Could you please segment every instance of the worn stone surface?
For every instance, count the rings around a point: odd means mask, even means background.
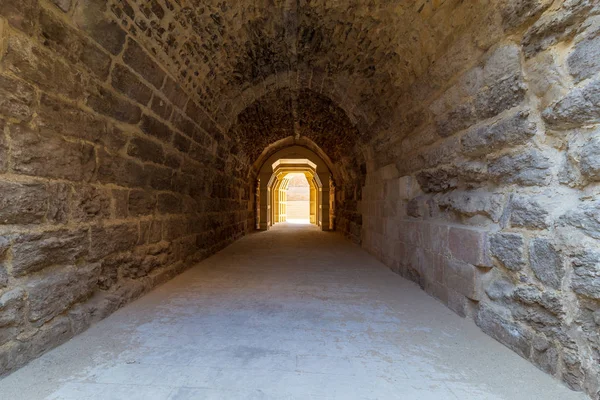
[[[537,278],[542,282],[555,289],[559,289],[561,286],[562,279],[565,273],[564,269],[563,260],[560,254],[549,240],[542,238],[537,238],[531,242],[529,251],[530,257],[530,265]]]
[[[600,299],[600,253],[593,250],[589,250],[581,254],[576,255],[573,261],[573,270],[574,274],[571,285],[575,292],[581,295],[596,299]]]
[[[493,256],[500,261],[502,265],[510,270],[517,271],[522,269],[526,265],[526,261],[524,253],[524,239],[521,234],[511,233],[500,233],[493,235],[490,239],[490,251]]]
[[[211,254],[257,226],[257,173],[268,157],[293,144],[310,149],[325,162],[320,172],[332,227],[366,248],[395,271],[412,280],[460,314],[480,321],[484,330],[568,384],[598,397],[598,341],[584,316],[596,309],[594,268],[581,256],[598,245],[600,230],[597,204],[599,175],[597,130],[600,118],[598,2],[590,0],[532,0],[481,2],[325,2],[196,2],[104,0],[4,0],[0,5],[0,231],[9,244],[0,261],[0,296],[27,280],[57,273],[59,287],[77,286],[61,272],[99,264],[86,294],[74,300],[49,297],[45,309],[38,303],[33,326],[24,315],[19,334],[30,339],[26,355],[15,355],[21,344],[12,339],[2,346],[12,349],[4,364],[12,368],[104,316],[193,261]],[[99,291],[110,298],[96,308],[76,303]],[[529,289],[534,286],[558,298],[551,301]],[[79,247],[79,232],[87,232],[86,250]],[[553,303],[568,305],[558,313]]]

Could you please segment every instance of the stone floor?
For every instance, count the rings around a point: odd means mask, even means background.
[[[460,318],[411,283],[394,274],[358,247],[334,233],[324,233],[311,226],[281,225],[270,231],[250,235],[92,327],[86,332],[0,381],[0,399],[144,399],[406,399],[512,399],[585,399],[583,395],[569,390],[478,330],[470,321]]]

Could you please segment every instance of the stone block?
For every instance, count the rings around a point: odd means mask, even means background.
[[[480,92],[477,96],[474,102],[474,110],[479,120],[491,118],[503,112],[519,105],[525,100],[526,87],[520,74],[511,76],[491,84]]]
[[[38,2],[34,0],[26,0],[22,1],[14,0],[4,0],[0,5],[0,15],[6,18],[9,24],[18,29],[28,34],[32,34],[34,32],[39,10]]]
[[[482,298],[483,291],[478,269],[474,266],[457,260],[450,260],[446,263],[445,274],[445,281],[448,288],[466,297],[466,298],[478,301]]]
[[[95,111],[122,122],[134,124],[141,120],[141,111],[138,106],[112,92],[112,91],[100,86],[98,86],[94,92],[90,94],[87,100],[87,105]]]
[[[103,189],[92,186],[80,186],[75,188],[72,198],[72,203],[71,207],[73,220],[77,222],[86,222],[106,219],[110,217],[111,209],[111,197],[108,190]]]
[[[180,197],[167,193],[163,193],[158,195],[158,212],[162,214],[173,214],[182,213],[182,202]]]
[[[519,184],[525,186],[542,186],[548,184],[552,175],[550,168],[551,164],[550,160],[547,156],[535,149],[529,149],[521,152],[500,157],[491,161],[488,167],[488,173],[496,181],[507,184]]]
[[[40,106],[37,111],[37,116],[36,121],[42,134],[57,134],[68,136],[103,145],[110,149],[117,150],[121,148],[126,142],[126,138],[121,131],[113,129],[103,120],[90,113],[80,109],[56,98],[42,94],[40,101]]]
[[[7,117],[24,120],[29,120],[32,114],[32,107],[35,96],[35,90],[31,85],[8,76],[0,75],[0,114],[1,114]]]
[[[469,130],[461,139],[462,148],[465,153],[469,155],[484,155],[499,149],[515,146],[526,142],[536,134],[536,127],[535,123],[529,120],[529,111],[518,111],[497,121]]]
[[[73,19],[77,26],[84,31],[110,53],[116,55],[120,53],[123,47],[127,33],[120,27],[118,23],[111,21],[104,15],[107,8],[107,3],[102,0],[84,0],[77,3],[74,14]]]
[[[139,137],[135,137],[131,139],[127,148],[127,154],[133,157],[138,158],[143,161],[148,161],[160,164],[162,164],[164,160],[164,156],[163,147],[155,142],[144,138]]]
[[[173,146],[180,151],[184,153],[186,153],[189,151],[191,143],[190,139],[178,133],[175,133],[173,140]]]
[[[560,254],[549,240],[544,238],[537,238],[531,241],[529,250],[530,260],[530,266],[537,278],[543,283],[555,289],[560,289],[563,278],[565,274],[565,270],[562,257]]]
[[[29,307],[29,321],[41,324],[50,320],[64,311],[76,302],[81,301],[89,297],[97,287],[97,283],[99,271],[99,264],[91,264],[86,266],[76,267],[67,267],[57,271],[43,275],[38,275],[26,282],[25,289],[28,293]]]
[[[172,79],[168,76],[165,81],[164,86],[161,92],[165,95],[170,102],[181,110],[184,110],[187,102],[188,101],[188,97],[184,90]]]
[[[72,265],[76,263],[87,255],[89,243],[88,238],[88,231],[86,228],[73,230],[62,229],[57,231],[50,231],[39,233],[25,233],[16,235],[13,241],[12,252],[12,274],[15,276],[20,276],[32,273],[43,269],[53,265]]]
[[[100,150],[98,155],[99,165],[97,173],[97,178],[99,182],[109,184],[109,183],[131,187],[141,187],[146,185],[148,178],[143,166],[131,160],[112,155],[106,151]]]
[[[115,64],[113,68],[111,76],[112,78],[111,83],[114,88],[129,98],[145,106],[149,103],[152,97],[152,90],[147,86],[132,72],[126,67],[120,64]]]
[[[450,227],[449,232],[449,246],[452,256],[457,259],[476,266],[483,267],[492,267],[489,255],[487,232],[474,229],[458,227]]]
[[[48,209],[48,204],[49,194],[45,185],[40,183],[26,183],[6,182],[0,181],[0,224],[38,224],[43,223]]]
[[[156,196],[152,193],[148,191],[144,190],[133,190],[129,192],[128,209],[128,216],[140,216],[149,215],[153,214],[156,207]]]
[[[116,189],[111,191],[112,201],[113,214],[112,214],[114,218],[119,219],[123,219],[128,217],[128,204],[129,190],[120,190]]]
[[[595,299],[600,299],[600,252],[592,250],[586,250],[581,253],[576,255],[573,259],[572,263],[573,269],[573,274],[571,283],[571,287],[574,292],[583,296]]]
[[[72,189],[71,185],[63,183],[50,183],[48,186],[49,199],[47,217],[47,222],[58,224],[63,224],[68,222],[70,211],[70,201]]]
[[[522,227],[532,229],[547,229],[550,225],[550,213],[546,206],[540,203],[536,197],[515,195],[511,197],[510,208],[510,222],[512,227]]]
[[[51,0],[53,4],[54,4],[61,10],[66,13],[70,10],[71,6],[71,0]]]
[[[0,64],[7,70],[30,83],[37,85],[42,90],[64,95],[72,99],[79,99],[83,97],[84,93],[84,80],[83,75],[72,65],[64,61],[28,39],[21,36],[9,36],[7,42],[7,47],[4,55],[1,59]]]
[[[448,137],[473,125],[477,122],[477,117],[476,112],[473,106],[470,102],[465,101],[464,103],[455,105],[453,109],[444,114],[437,117],[436,118],[435,122],[438,135],[442,137]]]
[[[156,190],[169,190],[173,189],[172,184],[173,172],[170,168],[153,165],[146,165],[146,170],[148,174],[149,178],[149,183],[150,187]]]
[[[127,41],[127,47],[123,54],[123,61],[150,83],[158,89],[160,89],[166,75],[164,71],[159,66],[142,48],[135,40],[128,38]]]
[[[11,158],[13,169],[16,173],[37,176],[63,179],[75,181],[88,181],[92,178],[96,166],[94,146],[87,144],[67,141],[59,137],[51,135],[43,135],[23,125],[13,125],[10,130],[10,135],[12,143],[12,154]]]
[[[41,8],[39,17],[40,33],[40,38],[45,47],[49,48],[64,57],[70,62],[74,64],[80,63],[86,67],[94,74],[101,79],[105,79],[108,75],[111,59],[109,55],[88,39],[83,37],[79,32],[62,22],[54,13]]]
[[[110,254],[120,252],[131,251],[138,242],[138,227],[137,223],[125,223],[121,224],[105,226],[91,227],[91,250],[90,257],[94,262]]]
[[[513,233],[497,233],[490,237],[490,252],[503,266],[512,271],[520,271],[526,264],[524,253],[524,239],[521,234]]]
[[[600,79],[596,79],[582,87],[577,87],[561,99],[543,111],[542,115],[547,124],[553,128],[558,129],[566,129],[578,127],[587,124],[596,123],[600,122]]]
[[[169,120],[171,116],[173,108],[168,102],[168,101],[163,99],[159,96],[155,94],[152,99],[150,106],[153,112],[157,114],[160,117],[165,120]]]
[[[532,339],[532,334],[518,324],[510,320],[505,316],[493,310],[488,306],[482,304],[476,316],[475,322],[484,332],[520,355],[525,358],[529,358],[530,352],[530,347]]]
[[[172,131],[169,127],[158,120],[148,115],[144,114],[140,126],[143,132],[151,136],[158,138],[166,143],[170,142],[173,135]]]

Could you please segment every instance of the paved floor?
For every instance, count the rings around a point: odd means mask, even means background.
[[[320,232],[311,226],[289,225],[250,235],[104,320],[64,345],[50,352],[0,381],[0,399],[144,399],[405,399],[512,399],[585,399],[583,395],[569,390],[478,330],[471,322],[460,318],[414,285],[394,274],[359,248],[333,233]]]

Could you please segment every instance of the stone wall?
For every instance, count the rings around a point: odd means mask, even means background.
[[[228,2],[217,0],[3,0],[0,7],[0,371],[8,371],[75,334],[143,292],[239,237],[255,224],[254,193],[260,161],[286,146],[304,145],[325,160],[334,177],[336,228],[462,315],[472,317],[484,331],[572,387],[598,397],[600,300],[599,209],[600,156],[599,7],[596,0],[416,0],[411,2],[268,0]]]
[[[137,27],[119,22],[104,2],[57,0],[52,1],[5,0],[0,5],[0,374],[5,373],[83,330],[122,305],[236,239],[247,230],[248,196],[245,177],[231,171],[221,138],[177,80],[137,39]]]
[[[461,315],[471,317],[482,330],[576,390],[585,390],[594,398],[600,397],[600,163],[600,34],[597,3],[581,1],[550,2],[530,1],[503,8],[499,24],[505,35],[487,46],[476,59],[464,60],[464,54],[449,51],[440,62],[445,66],[462,65],[462,69],[427,97],[415,96],[404,104],[408,116],[417,115],[419,120],[406,136],[383,134],[376,140],[363,192],[363,245],[396,272],[418,283],[423,289]],[[414,90],[424,90],[431,83],[416,81]],[[477,42],[478,36],[470,36],[467,40]]]

